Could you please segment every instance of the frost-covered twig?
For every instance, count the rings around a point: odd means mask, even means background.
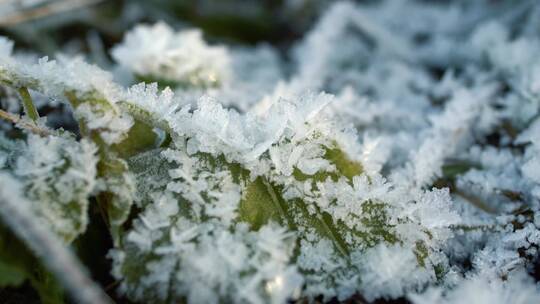
[[[18,115],[11,113],[5,111],[0,109],[0,119],[3,119],[12,123],[21,128],[38,135],[43,136],[47,136],[52,134],[49,130],[42,128],[39,127],[35,124],[27,121],[23,119]]]

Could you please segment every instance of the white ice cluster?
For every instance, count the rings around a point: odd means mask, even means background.
[[[526,273],[519,271],[515,271],[504,280],[489,273],[481,273],[472,275],[464,280],[459,282],[452,290],[446,291],[441,288],[434,288],[427,290],[423,295],[411,294],[409,297],[414,304],[429,304],[434,303],[449,304],[460,303],[497,304],[509,303],[524,304],[530,304],[537,303],[540,296],[540,291],[534,282]]]
[[[174,90],[176,95],[176,103],[183,105],[187,104],[196,105],[201,96],[211,97],[219,100],[221,104],[246,111],[268,93],[283,77],[283,69],[276,50],[270,46],[262,44],[252,48],[238,47],[231,49],[220,46],[210,46],[202,38],[202,33],[198,30],[188,30],[177,32],[167,25],[161,22],[153,25],[139,25],[126,34],[124,41],[113,49],[112,56],[119,65],[121,70],[127,70],[134,77],[149,84],[157,81],[163,87],[167,86]],[[126,78],[121,72],[118,78]],[[152,45],[141,49],[141,45]]]
[[[218,46],[208,46],[202,38],[202,31],[195,29],[176,32],[165,23],[158,23],[153,26],[140,25],[126,35],[123,43],[113,49],[112,55],[117,62],[130,71],[140,80],[161,81],[172,85],[212,87],[228,81],[230,65],[230,59],[226,48]]]
[[[26,87],[39,92],[49,97],[65,99],[67,94],[70,98],[71,104],[79,118],[89,122],[88,129],[97,131],[106,143],[111,144],[122,141],[133,124],[133,120],[129,114],[120,112],[116,105],[122,89],[112,81],[112,74],[86,62],[80,57],[71,58],[61,55],[55,60],[51,60],[47,57],[39,58],[36,63],[34,58],[11,56],[13,43],[4,38],[0,40],[0,83],[8,84],[15,88]],[[84,102],[91,99],[93,102]],[[104,105],[108,109],[103,109]]]

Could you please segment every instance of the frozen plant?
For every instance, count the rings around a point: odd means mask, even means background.
[[[28,279],[44,300],[64,301],[64,289],[77,302],[112,301],[91,281],[69,248],[84,256],[96,234],[112,239],[106,255],[114,282],[113,298],[138,303],[286,303],[290,301],[405,300],[415,303],[448,303],[539,302],[540,190],[540,103],[538,97],[538,66],[534,60],[540,41],[532,29],[540,8],[532,1],[512,7],[505,3],[450,1],[426,6],[421,2],[402,0],[359,5],[340,1],[321,9],[322,17],[304,37],[287,50],[287,62],[273,46],[225,46],[206,43],[199,29],[175,29],[164,23],[137,26],[110,52],[116,64],[108,71],[86,62],[83,57],[34,58],[13,50],[14,42],[0,37],[0,82],[6,94],[0,96],[11,112],[1,110],[0,147],[0,286],[18,286]],[[51,127],[43,107],[36,106],[35,98],[50,98],[66,117],[66,129]],[[13,240],[24,254],[16,256],[6,240]],[[68,121],[76,122],[77,127],[67,128]],[[423,26],[410,25],[410,17]]]
[[[198,30],[188,30],[180,32],[176,32],[166,24],[159,23],[153,26],[141,25],[127,34],[123,43],[112,50],[112,56],[124,67],[132,72],[137,79],[141,80],[166,84],[171,86],[206,87],[218,86],[227,81],[230,67],[230,60],[228,52],[224,47],[218,46],[214,47],[208,46],[202,38],[202,33]]]

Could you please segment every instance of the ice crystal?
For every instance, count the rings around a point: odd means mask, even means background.
[[[181,256],[184,249],[174,246],[174,235],[163,230],[182,224],[182,230],[197,231],[212,223],[211,227],[218,224],[236,231],[241,220],[262,232],[272,220],[294,230],[294,236],[299,239],[300,258],[297,263],[298,271],[304,272],[306,296],[322,294],[329,298],[335,296],[343,298],[361,290],[362,268],[347,266],[347,256],[362,257],[365,250],[380,243],[405,242],[404,249],[414,258],[410,267],[424,269],[424,279],[410,286],[420,286],[435,278],[434,268],[427,256],[432,255],[435,262],[440,243],[450,236],[449,226],[460,221],[449,209],[449,196],[443,192],[407,194],[404,188],[395,189],[378,174],[363,175],[361,164],[349,159],[340,145],[354,149],[354,144],[342,140],[351,136],[350,131],[329,119],[322,111],[330,101],[329,96],[323,94],[316,96],[308,94],[294,102],[279,99],[264,112],[243,115],[231,110],[226,110],[212,100],[203,99],[191,114],[188,110],[166,111],[170,117],[162,116],[180,136],[174,140],[176,147],[154,156],[155,161],[163,163],[162,157],[177,165],[168,170],[170,182],[154,184],[148,191],[155,191],[149,202],[143,202],[149,213],[140,216],[135,227],[127,235],[126,249],[113,253],[114,259],[120,263],[115,274],[120,277],[143,271],[150,273],[139,278],[129,277],[130,281],[124,288],[124,292],[136,299],[178,297],[187,293],[168,288],[156,296],[154,285],[137,285],[141,282],[157,280],[152,273],[155,269],[173,268],[165,278],[187,277],[182,266],[175,271],[171,259],[161,255],[150,263],[152,269],[135,270],[140,266],[130,262],[132,256],[147,256],[163,246]],[[312,259],[321,254],[318,242],[326,242],[326,255],[331,264],[314,267]],[[188,219],[176,223],[166,220],[183,209]],[[223,273],[210,266],[212,277],[202,277],[206,286],[222,286],[207,280]],[[139,175],[139,185],[151,183],[155,177],[150,174]],[[180,281],[174,285],[181,290],[194,290],[190,282]],[[206,301],[229,300],[228,294],[218,294]],[[399,292],[376,294],[388,297],[400,296],[407,288]],[[207,245],[212,247],[209,251],[220,251],[223,246],[212,242]],[[402,233],[396,228],[398,224],[406,228],[400,231],[415,230],[414,234]],[[260,296],[253,290],[250,301],[258,302]],[[157,199],[164,189],[171,193]],[[294,296],[295,289],[290,289],[286,297]],[[154,202],[164,202],[167,206],[157,207]],[[421,226],[430,231],[430,236],[423,233]],[[432,217],[435,211],[442,217]],[[247,130],[241,133],[232,130]],[[249,255],[258,256],[256,251]]]
[[[467,302],[474,303],[521,303],[523,304],[536,303],[540,295],[540,290],[534,283],[527,274],[522,271],[515,271],[504,281],[499,278],[490,276],[489,274],[481,273],[461,281],[456,287],[448,292],[444,292],[440,289],[436,289],[428,290],[424,295],[411,295],[410,297],[414,304],[442,303],[446,304]]]
[[[228,81],[229,67],[229,57],[226,49],[222,47],[212,47],[207,45],[202,38],[202,33],[198,30],[189,30],[177,32],[164,23],[158,23],[152,26],[140,25],[126,35],[124,42],[113,50],[112,55],[121,65],[130,70],[141,80],[158,80],[167,82],[174,86],[180,85],[195,86],[215,86]],[[150,46],[141,49],[141,45]]]
[[[96,166],[97,162],[96,147],[91,143],[85,140],[78,143],[72,138],[59,136],[55,137],[42,138],[36,135],[30,135],[27,144],[23,144],[13,147],[2,147],[8,157],[7,165],[13,170],[13,176],[20,180],[24,188],[25,195],[32,204],[32,210],[50,226],[52,230],[69,243],[77,236],[85,231],[88,220],[88,197],[94,190],[96,186]]]

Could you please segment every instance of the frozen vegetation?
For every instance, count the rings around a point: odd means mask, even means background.
[[[442,2],[428,5],[423,1],[389,1],[367,4],[347,2],[320,3],[321,16],[301,38],[285,51],[269,45],[245,46],[207,42],[199,29],[173,27],[164,22],[138,24],[109,52],[114,63],[100,68],[82,56],[59,54],[53,59],[19,50],[10,39],[0,37],[1,126],[0,135],[0,287],[19,286],[28,280],[45,302],[62,303],[64,290],[76,303],[111,302],[110,295],[136,303],[281,303],[292,301],[365,301],[402,299],[414,303],[540,303],[540,88],[540,7],[536,1],[481,1]],[[104,221],[113,244],[104,259],[115,282],[111,290],[93,282],[76,254],[92,221]],[[54,128],[43,112],[58,109]],[[77,121],[74,130],[57,126],[59,121]],[[89,210],[99,210],[100,216],[90,219]]]

